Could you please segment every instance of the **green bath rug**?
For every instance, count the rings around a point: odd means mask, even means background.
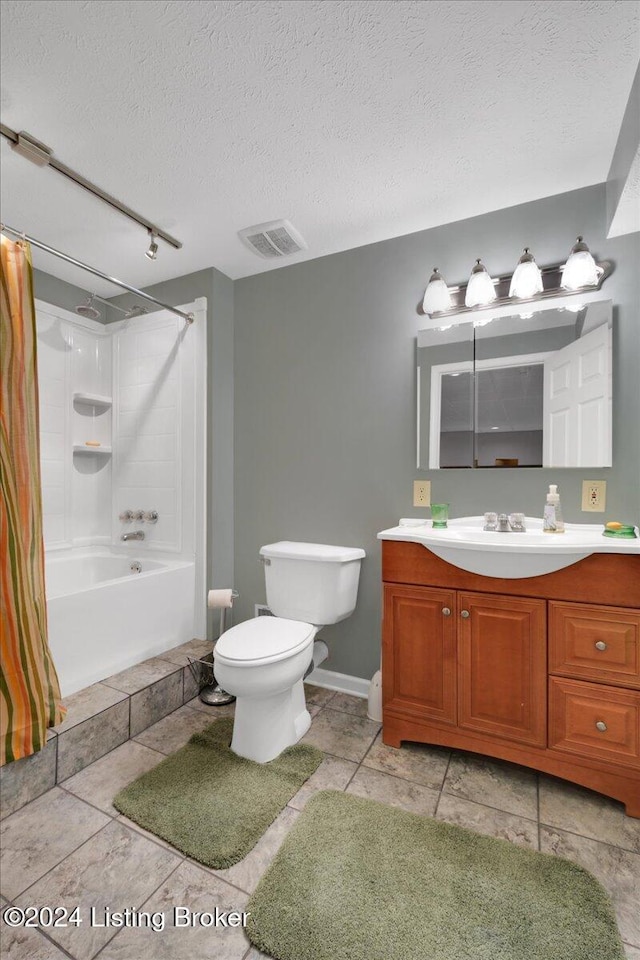
[[[264,765],[236,756],[230,749],[233,719],[223,717],[190,738],[188,744],[119,792],[113,802],[118,811],[197,861],[214,868],[227,868],[238,862],[250,851],[288,802],[322,762],[323,754],[317,748],[304,744],[297,744],[284,750],[277,758]]]
[[[247,934],[254,945],[278,960],[597,960],[625,960],[609,896],[590,874],[568,861],[372,801],[332,790],[316,794],[308,803],[248,902]]]

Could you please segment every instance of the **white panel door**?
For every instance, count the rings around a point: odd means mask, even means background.
[[[611,466],[611,328],[604,324],[550,356],[545,363],[544,377],[543,436],[543,465],[550,467]]]

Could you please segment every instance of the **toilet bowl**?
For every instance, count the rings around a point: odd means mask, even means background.
[[[267,602],[274,616],[263,616],[241,623],[222,634],[214,649],[214,670],[217,681],[223,689],[237,697],[231,748],[237,755],[262,763],[272,760],[287,747],[297,742],[309,728],[311,720],[305,701],[303,678],[312,660],[315,638],[320,626],[335,623],[349,616],[355,608],[361,560],[365,555],[362,549],[283,541],[260,548],[260,554],[265,566]]]

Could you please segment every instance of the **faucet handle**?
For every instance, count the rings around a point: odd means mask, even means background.
[[[509,514],[509,523],[513,532],[526,532],[525,524],[524,523],[525,517],[524,513],[517,512]]]
[[[145,511],[141,509],[133,511],[133,519],[137,522],[144,522],[145,518]]]
[[[134,517],[133,511],[129,510],[125,510],[119,514],[119,520],[125,523],[129,523],[133,521]]]
[[[494,512],[486,512],[484,515],[484,531],[497,531],[498,514]]]
[[[158,522],[159,516],[158,511],[154,510],[151,510],[144,513],[143,520],[148,523],[154,524]]]

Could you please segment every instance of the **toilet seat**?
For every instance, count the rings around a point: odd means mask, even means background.
[[[313,641],[318,628],[308,623],[275,617],[263,616],[246,621],[226,631],[217,642],[214,649],[214,659],[227,661],[236,665],[258,665],[264,663],[273,663],[293,656]]]

